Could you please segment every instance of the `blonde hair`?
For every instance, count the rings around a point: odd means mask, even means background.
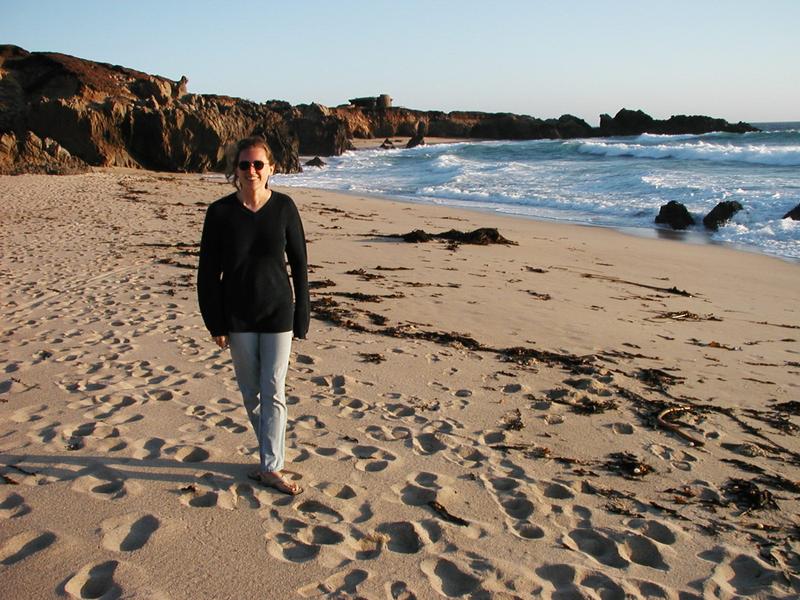
[[[273,166],[275,162],[274,156],[269,146],[264,138],[260,136],[250,136],[239,140],[235,143],[228,146],[226,150],[226,164],[225,175],[226,179],[238,189],[239,185],[238,179],[236,172],[238,167],[239,157],[242,151],[252,148],[262,148],[265,152],[268,164]]]

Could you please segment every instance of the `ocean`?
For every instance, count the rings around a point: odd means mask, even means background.
[[[273,177],[277,185],[317,188],[488,211],[521,217],[617,228],[645,235],[667,234],[654,220],[660,206],[672,200],[684,203],[698,224],[678,237],[687,241],[727,244],[791,260],[800,260],[800,222],[780,218],[800,202],[800,122],[754,124],[764,131],[744,134],[664,135],[557,140],[464,142],[423,146],[410,149],[349,151],[338,157],[326,158],[327,166],[320,168],[306,167],[303,173]],[[701,220],[719,201],[737,200],[744,208],[716,232],[706,232]]]

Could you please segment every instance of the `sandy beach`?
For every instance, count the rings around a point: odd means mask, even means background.
[[[258,455],[226,351],[217,350],[203,327],[195,297],[196,254],[206,205],[231,191],[230,185],[196,175],[107,170],[83,175],[0,177],[0,278],[0,573],[4,598],[476,598],[798,598],[800,576],[800,265],[726,247],[635,237],[608,229],[563,225],[306,189],[290,189],[306,226],[314,308],[308,340],[295,340],[287,383],[289,396],[288,469],[306,492],[290,498],[246,479]],[[407,243],[388,234],[473,229],[492,226],[514,244]]]

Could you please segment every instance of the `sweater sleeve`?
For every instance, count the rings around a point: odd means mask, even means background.
[[[201,239],[197,280],[198,301],[202,317],[206,327],[213,336],[219,336],[228,334],[223,305],[222,270],[222,260],[218,230],[214,219],[212,206],[207,210]]]
[[[293,201],[289,198],[289,216],[287,220],[286,241],[287,239],[286,252],[291,271],[294,293],[294,308],[293,333],[296,338],[305,339],[310,323],[310,304],[308,280],[307,250],[303,225],[297,208]]]

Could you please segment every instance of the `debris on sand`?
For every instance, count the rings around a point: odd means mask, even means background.
[[[618,452],[609,455],[609,460],[606,461],[605,466],[609,471],[615,472],[628,479],[640,479],[649,473],[655,471],[652,467],[639,459],[635,454],[627,452]]]
[[[383,237],[398,238],[402,238],[405,242],[412,243],[425,243],[435,239],[448,241],[457,244],[486,245],[494,244],[513,245],[519,244],[502,236],[496,228],[479,228],[472,231],[464,232],[453,229],[441,233],[435,234],[429,233],[423,230],[419,229],[403,234],[390,234]]]

